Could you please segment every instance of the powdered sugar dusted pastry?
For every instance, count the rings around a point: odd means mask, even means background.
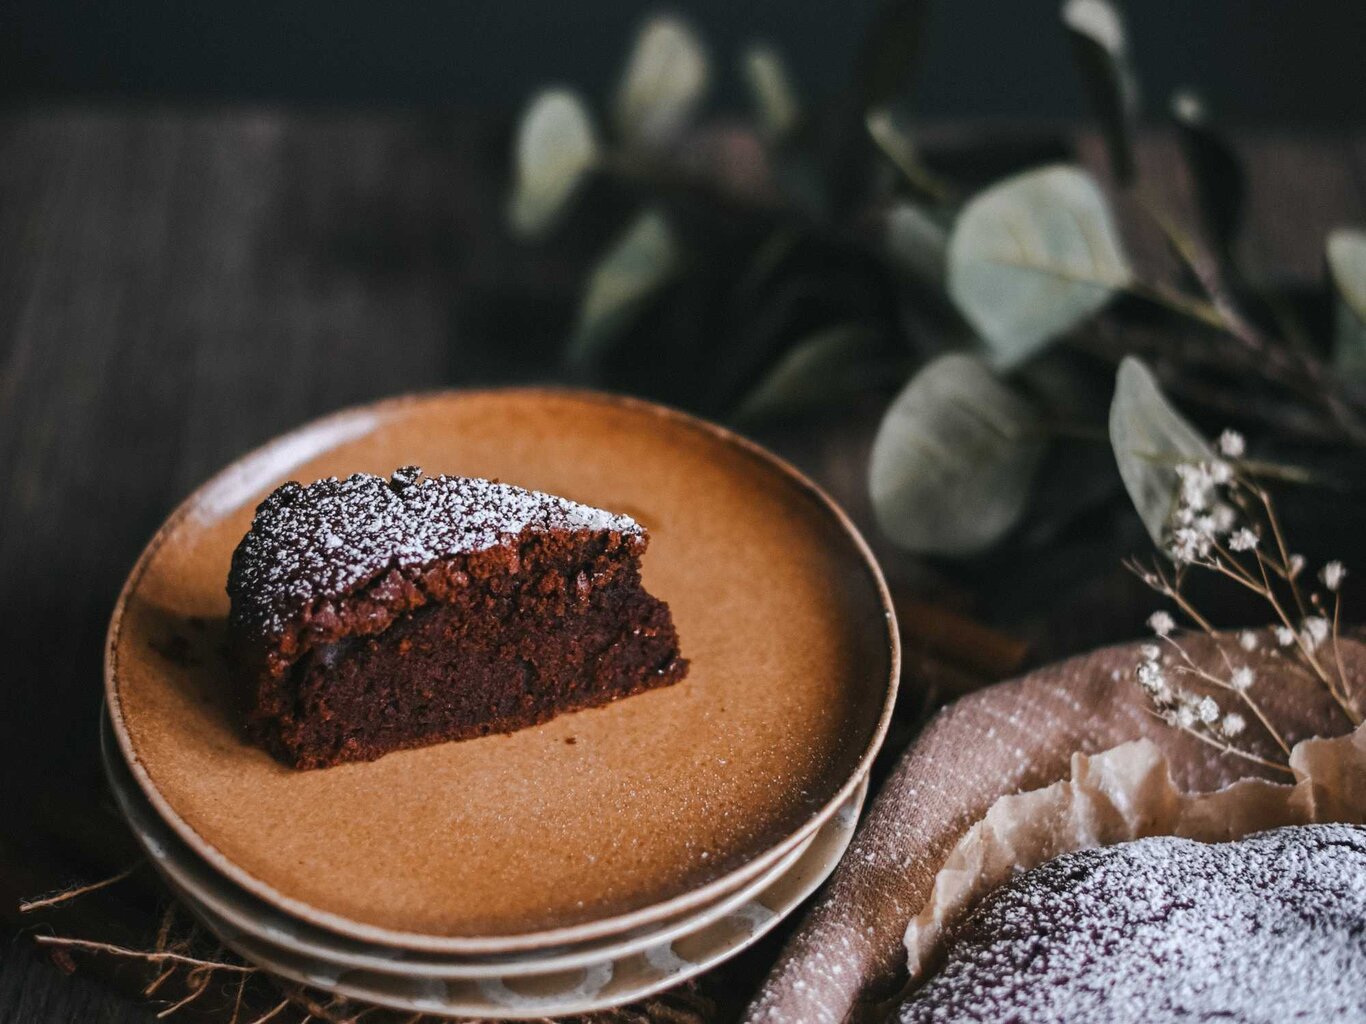
[[[903,1004],[897,1017],[902,1024],[963,1024],[1010,1021],[1016,1024],[1211,1022],[1332,1022],[1366,1020],[1366,826],[1327,824],[1279,828],[1233,842],[1208,844],[1170,837],[1155,837],[1061,856],[997,888],[947,937],[945,962]]]

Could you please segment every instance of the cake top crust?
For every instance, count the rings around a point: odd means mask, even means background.
[[[1311,825],[1280,828],[1234,842],[1206,844],[1170,837],[1155,837],[1063,856],[1013,879],[990,894],[954,935],[945,964],[901,1007],[900,1024],[1012,1020],[1024,1024],[1051,1024],[1087,1020],[1152,1024],[1168,1021],[1268,1022],[1366,1020],[1366,826]]]
[[[251,528],[234,553],[228,584],[236,624],[265,635],[276,634],[301,617],[319,600],[344,598],[390,569],[417,569],[452,556],[481,551],[528,532],[569,531],[611,531],[626,536],[644,536],[644,530],[634,519],[556,496],[484,479],[443,475],[426,477],[418,466],[398,468],[389,479],[360,472],[344,479],[331,477],[305,485],[290,481],[277,488],[258,505]]]

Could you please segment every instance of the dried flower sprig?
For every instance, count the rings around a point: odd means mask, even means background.
[[[1181,462],[1174,467],[1178,484],[1161,545],[1173,568],[1130,562],[1130,568],[1150,587],[1175,605],[1176,611],[1217,642],[1223,670],[1214,671],[1197,663],[1182,644],[1172,612],[1157,610],[1147,621],[1159,643],[1146,645],[1134,676],[1160,718],[1223,752],[1287,773],[1290,744],[1258,696],[1259,674],[1229,651],[1260,653],[1279,662],[1278,666],[1322,687],[1352,727],[1362,724],[1362,715],[1350,699],[1340,648],[1342,586],[1348,572],[1340,561],[1328,561],[1316,576],[1321,587],[1306,586],[1306,560],[1289,548],[1272,497],[1243,460],[1247,447],[1240,433],[1226,429],[1210,458]],[[1225,577],[1264,600],[1274,616],[1269,637],[1249,629],[1231,635],[1217,628],[1196,609],[1182,587],[1190,573],[1201,569]],[[1277,760],[1260,755],[1245,743],[1249,715],[1256,719],[1279,750]],[[1220,695],[1196,692],[1182,684],[1196,679]]]

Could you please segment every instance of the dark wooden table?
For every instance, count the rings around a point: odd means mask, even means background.
[[[6,655],[0,702],[0,893],[9,925],[0,953],[0,1022],[145,1021],[153,1012],[80,972],[66,975],[31,947],[12,911],[17,898],[76,879],[105,877],[128,861],[129,840],[97,812],[103,797],[95,754],[103,632],[117,589],[145,540],[179,499],[222,464],[288,427],[341,406],[412,389],[548,378],[583,267],[571,256],[530,256],[503,232],[506,125],[455,113],[411,115],[56,108],[12,111],[0,118],[0,622]],[[1243,241],[1248,258],[1268,276],[1299,281],[1320,277],[1322,236],[1335,224],[1366,222],[1366,134],[1348,138],[1244,137],[1253,207]],[[1005,625],[1028,637],[1036,661],[1134,630],[1132,584],[1109,573],[1085,592],[1059,596],[1059,612]],[[832,488],[866,524],[861,472],[867,422],[840,432],[776,442]],[[1165,135],[1146,139],[1139,156],[1164,199],[1188,209],[1190,188]],[[918,566],[887,551],[892,577],[915,579]],[[1100,164],[1096,141],[1083,135],[1077,145],[1084,161]],[[1142,258],[1162,261],[1157,245],[1139,241]]]

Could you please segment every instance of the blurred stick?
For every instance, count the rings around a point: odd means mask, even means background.
[[[1011,676],[1021,668],[1028,653],[1028,644],[944,607],[907,597],[893,597],[904,646],[909,650],[934,655],[947,664],[943,673],[948,679],[957,681],[950,685],[956,695]],[[981,680],[976,686],[969,683],[973,676]]]

